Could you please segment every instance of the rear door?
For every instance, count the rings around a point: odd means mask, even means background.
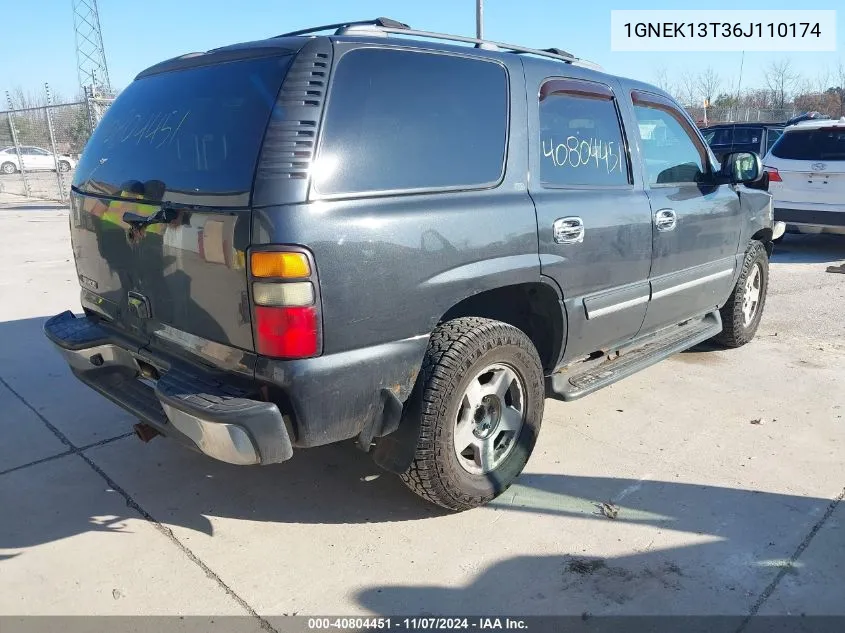
[[[247,59],[219,59],[213,54],[191,66],[143,75],[124,90],[111,107],[89,141],[75,175],[72,198],[72,235],[79,279],[83,289],[83,305],[107,317],[114,325],[139,338],[142,344],[149,342],[194,347],[211,341],[245,349],[254,349],[248,304],[245,251],[250,241],[250,199],[257,158],[277,93],[290,61],[290,56],[264,51],[253,52]]]
[[[23,171],[36,171],[40,169],[37,155],[34,147],[28,146],[21,146],[20,151]]]
[[[31,158],[35,166],[34,168],[38,170],[54,170],[56,166],[53,154],[42,148],[34,147],[33,146]]]
[[[612,348],[633,338],[640,329],[649,297],[648,273],[651,263],[652,237],[649,202],[640,182],[636,182],[629,158],[628,146],[617,101],[618,84],[571,77],[547,77],[543,66],[526,66],[529,94],[534,101],[530,162],[532,175],[529,187],[537,212],[539,244],[542,272],[556,281],[563,291],[568,321],[567,345],[564,360],[574,360],[599,350]]]

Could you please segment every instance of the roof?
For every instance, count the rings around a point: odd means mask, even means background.
[[[841,117],[840,119],[815,119],[798,122],[798,123],[788,126],[785,131],[789,132],[793,131],[809,129],[814,129],[836,127],[845,127],[845,117]]]
[[[169,71],[271,54],[295,54],[309,41],[317,37],[327,37],[334,42],[351,42],[383,45],[387,42],[394,47],[409,47],[440,51],[465,53],[469,50],[474,55],[506,61],[522,57],[525,63],[548,64],[552,73],[562,65],[579,68],[580,73],[595,75],[596,80],[622,79],[628,82],[628,87],[659,94],[671,99],[671,95],[651,84],[609,74],[596,64],[579,58],[559,48],[535,49],[499,42],[447,34],[414,30],[402,23],[384,17],[371,20],[335,24],[294,31],[262,40],[234,44],[202,52],[190,53],[155,64],[138,74],[136,79]]]
[[[709,125],[702,129],[708,130],[719,128],[748,127],[784,127],[786,123],[778,122],[731,122],[727,123],[718,123]]]
[[[450,34],[413,30],[406,24],[387,18],[377,18],[373,20],[365,20],[320,26],[290,32],[266,39],[235,44],[206,51],[189,53],[163,61],[144,70],[137,75],[136,79],[163,72],[253,57],[263,54],[296,53],[313,37],[328,36],[334,41],[378,42],[383,43],[388,37],[392,46],[419,46],[421,42],[426,44],[426,48],[448,50],[459,49],[466,50],[468,44],[472,44],[476,52],[489,52],[494,57],[511,57],[515,54],[544,58],[599,71],[601,67],[587,60],[581,59],[559,48],[535,49],[517,45]]]

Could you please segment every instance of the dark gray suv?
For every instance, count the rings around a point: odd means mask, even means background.
[[[756,154],[732,154],[719,169],[694,123],[668,95],[653,86],[609,75],[558,49],[541,50],[418,31],[392,20],[380,19],[301,31],[172,59],[145,70],[113,103],[85,149],[73,181],[70,224],[84,316],[66,312],[49,319],[44,328],[80,380],[141,419],[135,430],[144,441],[160,433],[231,464],[272,464],[290,459],[294,449],[353,439],[385,469],[398,473],[416,493],[455,511],[485,503],[507,488],[522,471],[538,438],[546,396],[572,401],[709,338],[735,348],[754,337],[765,303],[772,235],[771,196],[759,188],[761,166]]]

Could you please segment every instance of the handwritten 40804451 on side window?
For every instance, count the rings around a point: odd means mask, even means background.
[[[624,156],[624,145],[615,103],[612,98],[600,99],[559,90],[545,94],[540,102],[540,122],[541,182],[549,186],[611,186],[628,184],[628,171]]]

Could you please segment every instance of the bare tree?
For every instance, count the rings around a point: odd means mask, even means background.
[[[674,95],[684,106],[695,106],[699,105],[698,100],[698,90],[695,77],[689,71],[685,71],[681,74],[679,83],[676,87],[676,94]]]
[[[676,91],[674,82],[670,79],[669,73],[666,67],[661,65],[656,68],[655,75],[655,84],[661,89],[670,94],[675,95]]]
[[[812,83],[811,89],[815,92],[820,93],[824,93],[827,89],[831,87],[831,81],[832,73],[830,67],[826,67],[818,72]]]
[[[45,90],[35,91],[25,90],[22,86],[18,85],[7,92],[8,98],[11,102],[12,108],[16,110],[36,108],[47,105],[47,96]],[[52,99],[52,103],[59,103],[63,102],[63,96],[53,90]],[[4,101],[0,110],[4,110],[10,104]]]
[[[712,67],[707,67],[706,70],[698,74],[695,80],[695,84],[697,88],[697,93],[708,103],[712,102],[722,82],[720,77]]]
[[[775,108],[784,108],[789,99],[792,95],[799,77],[793,70],[789,59],[784,59],[778,62],[771,62],[766,68],[764,72],[764,79],[768,88],[772,93]]]
[[[839,101],[838,116],[845,116],[845,63],[840,59],[833,73],[836,85],[829,89],[837,96]]]

